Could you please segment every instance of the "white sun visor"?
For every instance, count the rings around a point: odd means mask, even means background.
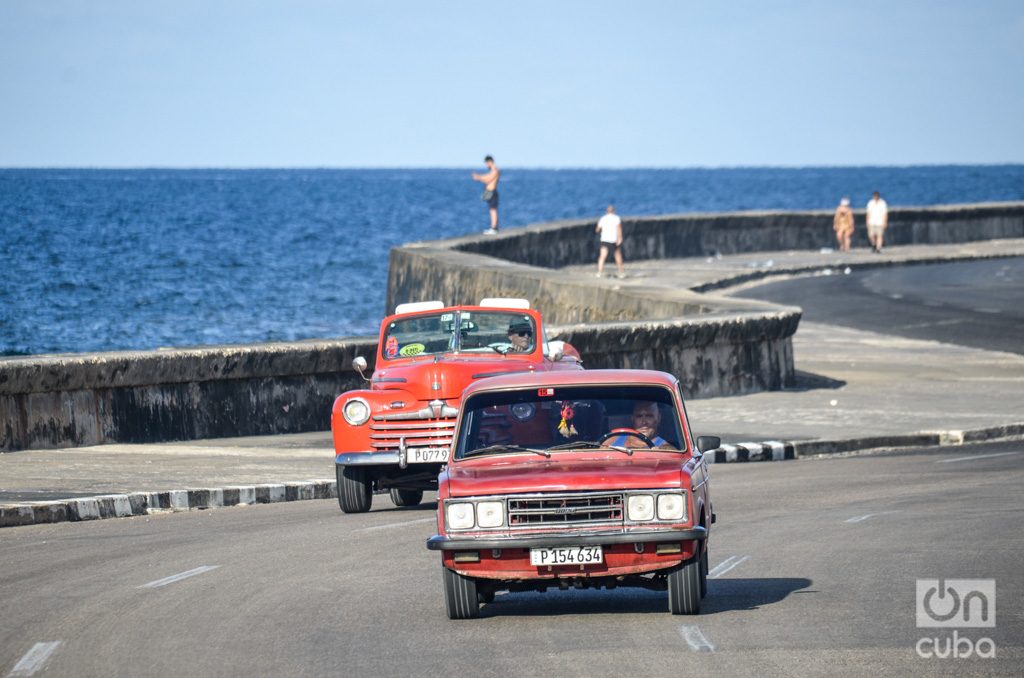
[[[438,310],[444,308],[444,302],[437,300],[433,301],[411,302],[397,305],[395,311],[396,315],[419,312],[425,311]]]
[[[516,309],[530,309],[530,304],[527,299],[517,298],[485,298],[480,301],[479,306],[486,307]]]

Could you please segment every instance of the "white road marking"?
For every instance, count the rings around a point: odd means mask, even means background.
[[[1020,451],[1009,451],[1009,452],[985,454],[983,455],[975,455],[935,461],[934,463],[953,463],[978,459],[998,457],[1016,454],[1020,453]]]
[[[693,625],[684,625],[679,628],[680,633],[691,649],[691,650],[701,652],[714,652],[714,647],[697,626]]]
[[[136,588],[155,588],[164,586],[200,574],[216,569],[220,566],[202,566],[197,568],[161,579],[153,581]]]
[[[897,511],[884,511],[882,512],[865,514],[853,517],[846,520],[844,522],[849,524],[858,523],[862,522],[876,516],[884,515],[894,513]]]
[[[53,641],[37,643],[25,654],[13,668],[9,676],[11,678],[23,676],[30,676],[40,670],[51,654],[55,651],[62,641]]]
[[[436,522],[436,517],[429,517],[431,518],[426,518],[396,523],[360,528],[354,531],[372,531],[404,527],[410,525],[428,522]]]
[[[727,573],[745,561],[749,559],[749,556],[745,556],[741,557],[737,556],[732,556],[727,559],[708,572],[708,578],[717,578]]]

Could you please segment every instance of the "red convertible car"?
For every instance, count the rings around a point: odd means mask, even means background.
[[[336,466],[337,491],[340,508],[348,514],[369,511],[374,491],[390,491],[392,501],[399,506],[418,505],[425,490],[436,489],[439,470],[448,461],[454,425],[465,386],[492,376],[516,372],[535,373],[583,370],[578,352],[568,343],[548,341],[540,314],[525,299],[483,299],[479,305],[446,307],[439,301],[402,304],[382,322],[375,369],[368,389],[346,392],[334,401],[331,420]],[[366,368],[366,360],[358,356],[353,363],[361,375]]]
[[[454,620],[479,616],[480,603],[492,603],[496,592],[508,591],[635,586],[668,591],[668,610],[674,614],[697,614],[706,591],[708,540],[715,517],[710,497],[708,465],[701,452],[719,447],[717,436],[692,437],[677,379],[666,373],[643,370],[595,370],[582,372],[511,375],[474,384],[466,389],[454,433],[453,456],[438,479],[438,534],[427,540],[428,549],[440,551],[447,615]]]

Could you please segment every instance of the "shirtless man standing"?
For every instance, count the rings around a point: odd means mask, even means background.
[[[472,173],[472,178],[484,184],[484,189],[481,199],[487,203],[490,215],[490,228],[483,232],[487,234],[496,234],[498,230],[498,210],[499,198],[497,189],[500,176],[500,171],[496,165],[492,156],[488,155],[483,159],[489,170],[485,174]]]

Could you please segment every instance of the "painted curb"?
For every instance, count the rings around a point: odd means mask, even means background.
[[[0,528],[47,523],[74,522],[111,518],[147,515],[160,512],[193,510],[246,505],[337,498],[336,482],[332,480],[312,480],[288,483],[177,490],[147,493],[112,494],[52,501],[0,504]],[[976,442],[1024,437],[1024,422],[976,429],[923,432],[909,434],[830,440],[781,441],[747,442],[723,445],[704,454],[710,464],[793,460],[803,457],[825,456],[866,450],[921,446],[955,446]]]
[[[145,515],[159,512],[196,510],[254,504],[337,498],[335,480],[312,480],[287,483],[162,491],[104,495],[40,502],[29,502],[0,505],[0,528],[44,523],[71,522]]]

